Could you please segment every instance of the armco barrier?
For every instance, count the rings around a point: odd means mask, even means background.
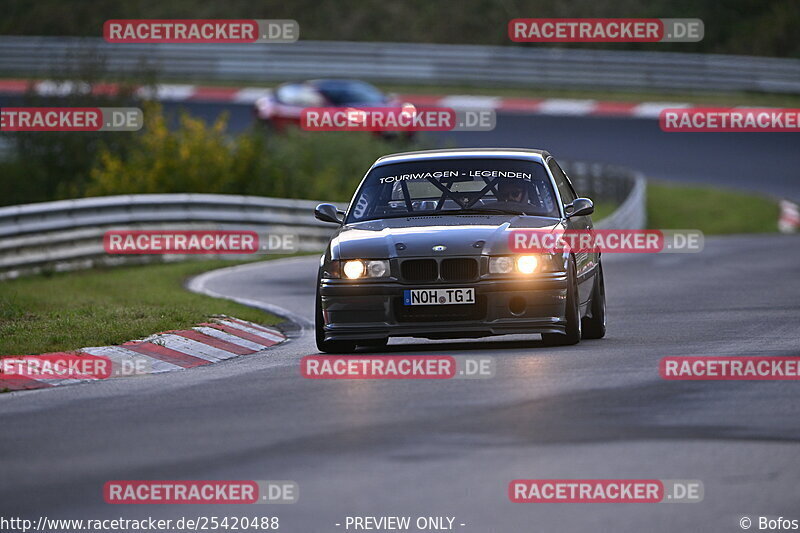
[[[94,266],[153,261],[159,259],[178,260],[186,257],[178,255],[157,256],[149,255],[107,255],[103,247],[103,235],[108,229],[123,230],[189,230],[193,229],[216,230],[249,230],[298,236],[297,249],[302,252],[321,249],[331,233],[331,225],[317,221],[312,214],[317,202],[312,201],[231,195],[193,194],[142,194],[57,201],[0,208],[0,279],[48,270],[62,271]]]
[[[800,227],[800,207],[796,204],[787,200],[781,200],[779,203],[780,212],[778,224],[779,231],[783,233],[796,233]]]
[[[646,180],[643,174],[631,170],[625,167],[595,163],[573,162],[564,162],[564,169],[568,174],[576,190],[580,194],[596,200],[601,200],[613,202],[619,206],[610,216],[596,222],[595,227],[603,229],[642,229],[646,227]]]
[[[122,255],[106,255],[103,246],[103,235],[108,229],[207,230],[252,230],[264,233],[294,234],[298,237],[297,247],[299,251],[321,251],[333,230],[333,225],[315,220],[313,213],[316,201],[229,195],[193,194],[142,194],[78,199],[13,206],[0,208],[0,280],[45,271],[63,271],[102,265],[145,262],[156,260],[181,260],[186,256]],[[580,194],[599,200],[619,203],[620,207],[611,215],[598,223],[599,228],[640,229],[645,225],[645,178],[621,167],[581,163],[564,164]]]
[[[800,93],[800,60],[730,55],[550,48],[535,46],[497,46],[321,41],[300,41],[290,44],[112,44],[98,38],[4,36],[0,38],[0,76],[73,77],[88,64],[102,64],[105,74],[140,76],[142,72],[156,72],[162,80],[238,82],[270,82],[325,77],[353,77],[379,82],[430,85],[465,85],[673,91],[745,91],[787,93]]]

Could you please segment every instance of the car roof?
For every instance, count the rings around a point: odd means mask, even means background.
[[[457,149],[446,149],[428,150],[388,154],[377,159],[373,166],[379,166],[399,162],[433,160],[453,158],[478,157],[517,159],[530,159],[541,162],[551,155],[548,151],[537,149],[511,148],[461,148]]]
[[[279,87],[295,85],[306,85],[320,89],[320,88],[337,87],[352,85],[365,85],[377,88],[368,82],[356,79],[332,78],[326,78],[324,79],[312,79],[306,80],[288,81],[280,84]]]
[[[319,88],[332,87],[338,87],[352,85],[362,85],[373,86],[369,83],[361,80],[353,79],[345,79],[327,78],[325,79],[317,79],[307,80],[305,83],[312,85]]]

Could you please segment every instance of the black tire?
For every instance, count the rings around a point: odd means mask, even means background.
[[[606,312],[604,279],[602,265],[598,263],[598,273],[595,277],[595,286],[592,294],[590,312],[591,316],[583,319],[582,326],[583,331],[581,336],[585,339],[599,339],[604,337],[606,332]]]
[[[316,343],[317,348],[320,352],[336,354],[349,353],[355,351],[357,345],[353,342],[347,341],[337,341],[325,340],[324,327],[324,321],[322,316],[321,299],[318,290],[317,292],[315,310],[315,321]]]
[[[577,344],[581,338],[581,325],[580,310],[578,298],[577,279],[576,268],[573,260],[569,263],[566,308],[566,317],[567,321],[565,334],[557,333],[542,333],[542,339],[545,345],[550,346],[560,346]]]

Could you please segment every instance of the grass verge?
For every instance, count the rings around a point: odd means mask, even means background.
[[[0,282],[0,355],[22,355],[73,350],[82,347],[112,345],[139,338],[161,331],[190,327],[215,314],[226,314],[262,324],[274,324],[281,321],[276,316],[226,300],[213,298],[189,292],[182,286],[187,278],[212,269],[238,264],[218,259],[175,263],[101,269],[45,275]]]
[[[595,209],[592,215],[593,221],[598,221],[612,214],[615,209],[620,206],[612,202],[604,202],[595,202],[594,205]]]
[[[648,226],[653,229],[699,229],[707,235],[718,234],[757,233],[776,232],[779,210],[777,203],[772,199],[752,193],[746,193],[713,187],[686,186],[649,181],[647,188],[647,206]]]

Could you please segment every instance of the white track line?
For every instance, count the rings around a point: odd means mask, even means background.
[[[206,287],[207,283],[217,276],[224,275],[234,272],[253,270],[264,268],[264,263],[254,263],[228,267],[208,272],[195,277],[189,280],[187,287],[190,291],[203,294],[217,298],[221,298],[236,302],[247,306],[263,310],[287,319],[303,329],[310,329],[314,327],[313,322],[300,315],[282,307],[257,300],[245,298],[233,297],[215,291]],[[301,257],[282,260],[277,260],[283,264],[304,261],[308,258]]]
[[[268,96],[272,93],[272,89],[260,88],[243,88],[234,94],[231,101],[237,103],[248,103],[253,104],[260,98]]]
[[[566,115],[587,115],[593,112],[598,102],[594,100],[566,99],[549,99],[542,102],[536,111],[541,114]]]
[[[661,111],[665,109],[674,108],[689,108],[694,107],[690,104],[684,103],[656,102],[646,102],[635,106],[632,110],[632,116],[643,118],[659,118]]]
[[[136,91],[137,96],[147,99],[153,99],[161,101],[182,101],[191,97],[196,91],[196,85],[168,84],[156,85],[155,91],[149,87],[143,87]]]
[[[441,107],[447,107],[455,109],[497,109],[501,104],[502,99],[498,97],[486,96],[454,95],[441,98],[437,105]]]

